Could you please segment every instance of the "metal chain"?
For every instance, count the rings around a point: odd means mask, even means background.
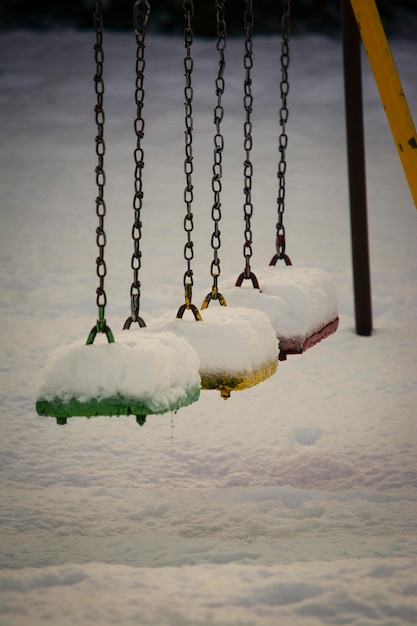
[[[281,100],[280,119],[281,132],[279,136],[279,141],[278,150],[280,155],[277,174],[279,184],[278,188],[277,207],[278,220],[276,226],[276,253],[269,263],[274,266],[278,260],[284,260],[287,265],[291,265],[290,259],[285,253],[286,244],[283,218],[285,207],[285,199],[286,183],[285,176],[287,167],[286,158],[286,151],[288,143],[288,137],[286,133],[286,124],[288,120],[289,111],[287,105],[287,98],[289,91],[288,71],[290,60],[289,42],[290,36],[290,18],[291,0],[283,0],[282,29],[281,56],[281,70],[280,93]]]
[[[134,222],[132,227],[133,251],[131,259],[131,267],[133,271],[133,281],[130,289],[131,305],[131,315],[124,324],[124,329],[130,328],[132,322],[137,322],[140,327],[147,326],[139,314],[140,307],[141,285],[139,278],[139,272],[141,268],[141,257],[140,242],[142,235],[141,211],[143,204],[143,188],[142,173],[144,166],[144,151],[142,145],[144,134],[145,122],[143,116],[144,98],[145,94],[144,85],[145,57],[145,34],[150,11],[150,6],[148,0],[136,0],[133,10],[133,19],[136,42],[136,72],[135,93],[136,115],[134,126],[136,138],[136,148],[134,152],[135,169],[134,174],[134,196],[133,200]]]
[[[245,43],[244,66],[245,70],[244,89],[244,96],[243,101],[246,114],[244,126],[244,147],[246,155],[244,163],[244,192],[245,196],[244,209],[244,214],[245,224],[243,254],[245,258],[245,269],[236,281],[236,285],[240,286],[244,279],[251,279],[254,287],[259,289],[259,285],[256,277],[251,271],[250,262],[252,255],[252,247],[253,239],[251,225],[251,219],[253,215],[252,190],[253,166],[251,160],[251,152],[253,143],[252,134],[252,125],[251,116],[253,108],[253,100],[251,70],[253,66],[253,52],[252,33],[254,21],[254,16],[252,8],[252,0],[245,0],[244,26],[245,30]]]
[[[192,105],[193,99],[192,77],[193,65],[193,59],[191,55],[191,48],[193,41],[192,19],[194,12],[193,0],[183,0],[183,8],[185,20],[184,37],[184,43],[186,50],[186,55],[184,59],[185,79],[185,86],[184,90],[185,102],[185,152],[184,169],[186,181],[186,186],[184,192],[184,199],[186,206],[186,214],[184,220],[184,229],[186,233],[187,239],[184,249],[184,257],[186,261],[187,268],[184,274],[183,282],[185,294],[185,304],[181,306],[177,313],[177,317],[181,317],[186,309],[191,309],[196,320],[201,320],[201,316],[197,308],[192,302],[193,272],[191,266],[191,262],[194,256],[193,243],[191,235],[194,227],[192,210],[193,194],[192,176],[193,172],[193,153],[192,155],[193,125]]]
[[[211,215],[214,227],[211,239],[211,246],[213,250],[213,258],[210,269],[213,282],[211,293],[206,296],[201,308],[203,309],[207,307],[211,299],[219,300],[221,305],[227,305],[225,300],[218,290],[218,279],[221,273],[220,260],[218,252],[221,246],[221,242],[219,225],[222,216],[221,212],[222,170],[222,155],[224,148],[224,138],[221,131],[221,124],[224,114],[224,109],[222,103],[222,98],[225,88],[224,74],[226,62],[225,61],[225,51],[227,44],[227,37],[225,17],[225,2],[222,0],[216,0],[215,4],[216,12],[217,34],[217,41],[216,48],[219,54],[218,73],[215,82],[215,91],[217,98],[217,103],[214,109],[214,122],[215,126],[214,145],[214,158],[212,184],[212,189],[214,198],[214,202],[212,206]]]
[[[99,314],[96,326],[91,330],[86,344],[92,344],[98,331],[105,333],[109,342],[113,342],[114,338],[110,329],[107,325],[104,315],[107,298],[104,286],[104,280],[107,273],[107,269],[104,257],[104,251],[106,243],[106,234],[104,228],[104,218],[106,214],[106,205],[104,199],[104,190],[106,179],[104,168],[105,145],[104,138],[104,128],[105,116],[103,106],[104,85],[103,74],[103,63],[104,59],[103,46],[103,29],[102,0],[96,0],[95,9],[93,17],[95,27],[96,41],[94,48],[96,68],[94,79],[96,98],[96,104],[94,109],[97,128],[97,134],[95,140],[96,152],[98,159],[98,163],[95,169],[96,181],[98,192],[96,199],[96,212],[99,223],[96,229],[96,241],[99,252],[96,262],[96,270],[99,281],[99,285],[96,290],[96,298]]]
[[[104,199],[104,188],[106,180],[103,164],[105,152],[104,131],[105,114],[103,108],[104,83],[103,78],[103,64],[104,56],[102,44],[103,36],[102,2],[97,0],[94,16],[96,35],[96,43],[94,47],[96,67],[96,73],[94,77],[94,81],[96,97],[96,105],[94,109],[97,128],[97,134],[95,138],[96,152],[98,159],[98,163],[95,169],[96,181],[98,192],[96,199],[96,211],[99,221],[99,225],[96,230],[96,239],[99,250],[99,255],[96,260],[97,268],[97,275],[99,279],[99,286],[96,291],[97,295],[97,305],[105,307],[107,302],[106,293],[104,289],[104,279],[107,273],[106,266],[104,259],[104,249],[106,242],[106,237],[104,229],[104,218],[106,214],[106,205]]]

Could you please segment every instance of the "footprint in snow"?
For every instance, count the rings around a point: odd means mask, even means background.
[[[300,444],[303,445],[310,446],[315,444],[321,436],[322,433],[320,429],[316,427],[294,427],[293,430],[294,439]]]

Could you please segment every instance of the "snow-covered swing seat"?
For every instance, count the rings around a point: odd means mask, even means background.
[[[257,280],[257,286],[245,284],[238,287],[233,279],[226,280],[222,292],[231,306],[254,308],[266,314],[275,330],[279,345],[279,358],[284,361],[288,355],[301,354],[335,332],[339,325],[337,289],[331,274],[319,268],[307,267],[298,267],[291,265],[272,266],[253,270],[253,275]]]
[[[139,424],[143,424],[149,414],[162,414],[177,410],[199,399],[200,391],[199,361],[195,351],[187,341],[169,332],[156,333],[147,328],[120,331],[113,342],[100,341],[90,344],[80,341],[61,347],[51,354],[45,366],[36,404],[38,415],[56,417],[58,424],[65,424],[68,418],[76,416],[122,416],[135,415]],[[178,368],[178,359],[182,360],[182,367]]]
[[[103,33],[102,0],[97,0],[94,15],[96,34],[95,54],[96,62],[96,74],[94,78],[97,100],[95,115],[97,124],[96,151],[98,158],[96,177],[98,192],[95,209],[100,222],[96,231],[99,254],[97,261],[97,274],[100,282],[97,290],[98,320],[88,335],[87,342],[78,341],[58,349],[49,358],[44,369],[36,403],[37,414],[56,418],[58,424],[66,424],[67,418],[76,417],[135,415],[138,423],[142,426],[148,414],[162,414],[175,411],[198,400],[201,385],[198,356],[187,340],[168,332],[158,332],[147,328],[139,313],[140,288],[139,275],[141,253],[139,247],[141,232],[140,212],[143,198],[142,184],[143,151],[141,143],[144,123],[141,115],[143,100],[144,45],[147,3],[139,2],[135,4],[135,32],[137,44],[137,87],[136,94],[137,114],[135,129],[137,138],[134,200],[135,220],[132,231],[134,246],[132,265],[134,278],[131,289],[131,316],[126,320],[123,331],[115,337],[105,319],[106,293],[104,289],[104,279],[107,272],[104,256],[106,237],[104,226],[106,207],[104,200],[105,173],[103,167],[105,148],[103,135],[104,127],[103,95],[104,91],[102,37]],[[129,330],[132,322],[138,323],[139,328]]]
[[[252,254],[252,241],[251,218],[253,214],[253,206],[251,200],[252,178],[253,168],[250,160],[253,101],[251,86],[252,50],[252,30],[253,24],[252,1],[246,0],[245,26],[246,30],[246,45],[245,66],[246,70],[244,101],[246,113],[245,128],[245,142],[246,158],[244,164],[245,191],[246,197],[244,208],[245,230],[245,239],[243,249],[245,264],[244,270],[237,279],[233,278],[226,280],[222,286],[222,293],[230,305],[235,306],[252,307],[267,314],[275,330],[279,343],[279,358],[284,361],[288,354],[300,354],[335,332],[339,324],[337,293],[335,282],[329,273],[321,269],[310,267],[294,267],[285,251],[286,244],[283,220],[285,201],[286,150],[288,142],[286,131],[286,124],[288,117],[287,97],[289,90],[288,72],[289,62],[290,10],[291,0],[283,0],[281,56],[281,77],[280,90],[281,96],[279,150],[280,156],[277,175],[279,183],[277,203],[278,215],[276,227],[276,251],[267,267],[252,271],[250,263]]]

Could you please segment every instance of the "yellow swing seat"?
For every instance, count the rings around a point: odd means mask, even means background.
[[[178,318],[171,314],[166,314],[152,321],[150,328],[160,331],[168,331],[187,340],[197,353],[200,363],[201,389],[206,390],[218,389],[222,398],[227,399],[232,391],[248,389],[272,376],[276,372],[278,361],[278,349],[275,332],[267,316],[263,312],[248,308],[221,306],[213,306],[203,311],[201,322],[191,318]]]

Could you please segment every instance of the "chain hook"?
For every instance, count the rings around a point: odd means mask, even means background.
[[[132,323],[137,322],[140,328],[147,327],[144,321],[139,315],[139,310],[140,298],[139,294],[133,294],[131,297],[131,316],[126,319],[122,330],[126,330],[130,328]]]
[[[203,301],[201,308],[203,310],[207,308],[212,300],[216,300],[219,301],[220,305],[223,306],[227,306],[227,304],[226,300],[223,295],[219,292],[217,286],[213,286],[211,292],[207,294]]]
[[[285,252],[285,230],[282,224],[281,227],[281,232],[279,232],[278,227],[279,226],[277,223],[277,230],[278,232],[276,240],[276,254],[272,258],[269,264],[271,266],[275,266],[278,260],[284,260],[286,265],[293,265],[289,257]]]
[[[259,283],[257,278],[255,274],[251,271],[247,276],[245,272],[242,272],[239,276],[236,281],[235,286],[240,287],[241,287],[242,284],[244,280],[251,280],[253,288],[261,290],[260,289]]]
[[[192,302],[192,288],[193,284],[192,279],[192,271],[191,274],[191,282],[185,282],[184,287],[185,303],[178,309],[176,317],[178,318],[182,318],[185,311],[190,309],[193,314],[196,321],[202,321],[202,317],[198,309]]]
[[[106,335],[109,344],[115,342],[113,334],[106,322],[105,315],[105,309],[104,305],[100,305],[98,311],[99,317],[95,326],[91,330],[86,341],[86,345],[90,345],[94,343],[95,338],[98,333],[102,333]]]

